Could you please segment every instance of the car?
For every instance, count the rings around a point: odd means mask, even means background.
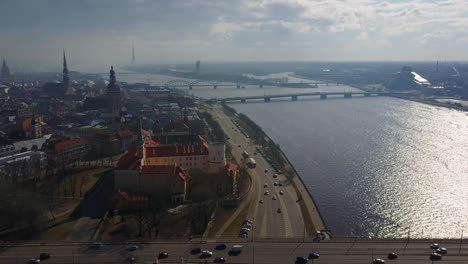
[[[126,260],[129,262],[134,263],[136,260],[137,259],[133,256],[128,256]]]
[[[192,248],[190,252],[192,255],[199,254],[201,251],[201,249],[197,247],[198,248]]]
[[[274,182],[274,186],[278,186],[278,182]]]
[[[240,143],[238,146],[239,147],[241,147]]]
[[[257,155],[257,152],[254,152],[253,155]]]
[[[33,258],[29,260],[28,263],[33,264],[42,262],[41,261],[41,260],[36,258]]]
[[[273,174],[273,178],[277,178],[278,176],[278,174]]]
[[[375,260],[374,258],[372,264],[383,264],[386,262],[384,260],[379,258],[375,258]]]
[[[138,249],[138,246],[136,245],[131,245],[127,247],[126,250],[129,251],[134,251]]]
[[[268,171],[268,169],[265,169],[264,172],[267,173]]]
[[[307,263],[308,261],[308,259],[307,258],[302,256],[298,256],[296,259],[296,262],[294,263],[299,264]]]
[[[278,186],[282,186],[282,183],[280,182],[279,181]]]
[[[213,253],[211,251],[203,250],[201,253],[200,257],[202,258],[206,258],[211,257]]]
[[[392,252],[390,253],[389,253],[387,257],[389,260],[393,260],[398,258],[398,255],[396,253]]]
[[[269,191],[267,191],[269,190],[265,191],[264,195],[269,195]]]
[[[283,191],[279,191],[279,194],[282,195],[285,193]]]
[[[436,253],[443,255],[447,254],[448,250],[447,252],[447,248],[442,247],[438,247],[440,248],[436,249]]]
[[[158,259],[162,259],[170,257],[169,256],[168,252],[160,252],[158,255]]]
[[[259,203],[264,203],[263,199],[261,199],[260,198]]]
[[[246,223],[241,226],[243,227],[250,228],[253,226],[249,223]]]
[[[98,249],[102,247],[103,245],[103,243],[101,242],[95,242],[90,245],[89,246],[90,249]]]
[[[246,233],[240,235],[242,239],[243,238],[248,238],[248,234],[244,234]]]
[[[214,263],[225,263],[226,262],[226,258],[222,257],[217,257],[216,259],[215,257]]]
[[[442,255],[434,252],[435,253],[431,253],[430,258],[430,260],[434,261],[435,260],[442,260]]]
[[[268,188],[268,184],[266,182],[264,185],[264,188]]]
[[[50,258],[50,254],[48,253],[40,253],[39,258],[41,260],[49,259]]]
[[[439,247],[439,244],[438,243],[434,243],[430,245],[430,248],[435,250],[436,249],[440,248]]]
[[[278,208],[277,211],[277,213],[281,213],[281,208]]]
[[[216,250],[223,250],[227,248],[226,244],[217,244],[215,247]]]
[[[247,233],[251,231],[251,229],[249,228],[243,227],[241,230],[241,232],[243,232]]]
[[[277,200],[277,198],[278,197],[274,196],[273,195],[272,200]]]
[[[321,256],[319,254],[315,252],[311,252],[310,254],[309,252],[308,259],[317,259]]]

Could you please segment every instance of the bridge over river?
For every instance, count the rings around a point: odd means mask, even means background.
[[[229,97],[225,98],[215,99],[213,100],[224,102],[222,103],[231,102],[240,102],[244,103],[248,100],[259,100],[263,99],[265,103],[266,102],[270,102],[274,98],[291,98],[292,101],[297,101],[299,97],[310,97],[317,96],[321,99],[327,99],[328,96],[342,96],[345,98],[351,98],[354,96],[362,96],[366,97],[375,96],[389,96],[408,95],[408,93],[383,92],[348,92],[318,92],[300,93],[288,94],[266,95],[251,96],[241,97]]]

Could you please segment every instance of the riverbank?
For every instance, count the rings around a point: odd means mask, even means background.
[[[326,231],[326,226],[315,202],[311,194],[305,185],[298,173],[285,154],[281,150],[277,144],[256,124],[246,116],[238,113],[232,108],[224,104],[223,107],[224,112],[230,117],[239,120],[238,124],[242,129],[254,142],[262,147],[259,151],[274,168],[284,174],[295,191],[298,197],[297,202],[300,208],[308,236],[312,236],[316,234],[317,231]]]

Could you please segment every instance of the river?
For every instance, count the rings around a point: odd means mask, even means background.
[[[246,114],[262,127],[267,134],[280,145],[299,173],[312,194],[329,229],[338,237],[402,238],[409,236],[413,238],[460,238],[463,229],[468,228],[468,113],[387,97],[346,99],[341,98],[317,99],[300,99],[296,103],[289,100],[275,100],[269,103],[258,102],[236,103],[231,105],[238,111]],[[299,89],[270,87],[260,88],[252,86],[245,89],[225,88],[196,88],[188,92],[205,98],[318,91],[347,91],[355,89],[347,86],[324,86],[313,89]]]

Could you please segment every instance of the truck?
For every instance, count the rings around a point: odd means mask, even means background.
[[[253,158],[249,158],[247,161],[247,167],[250,168],[256,168],[256,162]]]
[[[245,159],[249,157],[249,153],[248,152],[244,150],[242,154],[242,155]]]

